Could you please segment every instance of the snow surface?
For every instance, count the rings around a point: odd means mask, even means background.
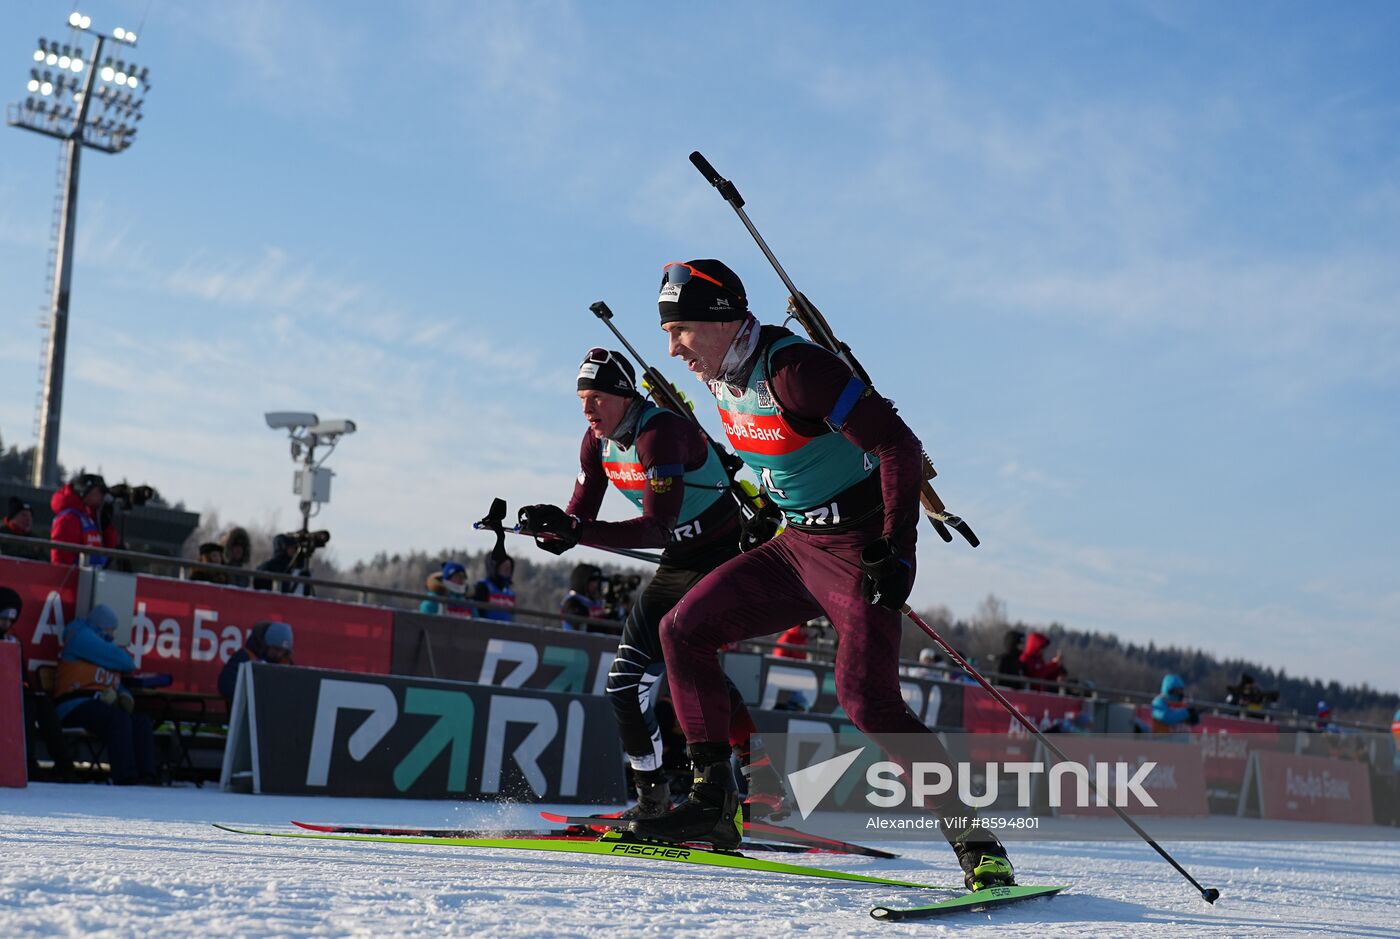
[[[686,867],[642,869],[623,859],[420,846],[257,838],[214,830],[212,820],[263,828],[286,828],[288,820],[449,827],[542,827],[537,806],[241,795],[188,787],[164,789],[38,784],[23,790],[0,789],[0,936],[369,936],[798,936],[954,934],[965,936],[1400,936],[1400,843],[1180,843],[1169,848],[1202,882],[1222,890],[1222,899],[1211,908],[1145,845],[1132,843],[1024,844],[1011,850],[1022,883],[1070,883],[1059,897],[936,921],[880,924],[867,916],[872,905],[915,906],[946,895]],[[812,855],[780,858],[939,884],[961,880],[949,849],[895,844],[900,860]]]

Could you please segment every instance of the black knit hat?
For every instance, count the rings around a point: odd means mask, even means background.
[[[744,319],[748,314],[748,306],[744,287],[738,276],[720,261],[712,259],[698,259],[687,262],[667,264],[664,270],[658,301],[662,324],[680,321],[726,322]]]
[[[5,516],[6,519],[11,519],[26,510],[31,510],[30,504],[18,497],[12,496],[8,498],[7,510]]]
[[[19,594],[10,587],[0,587],[0,614],[11,615],[17,619],[22,611],[23,603]]]
[[[634,367],[621,353],[600,348],[594,348],[589,351],[580,365],[577,383],[577,391],[594,390],[621,396],[639,396]]]

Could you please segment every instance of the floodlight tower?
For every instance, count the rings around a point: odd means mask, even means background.
[[[58,139],[64,143],[65,175],[61,222],[57,238],[44,380],[39,419],[39,434],[31,482],[36,487],[57,486],[57,457],[66,351],[66,339],[76,221],[80,155],[84,147],[119,154],[134,143],[147,84],[148,69],[109,54],[102,58],[106,42],[135,47],[137,33],[118,27],[109,35],[91,29],[91,18],[75,11],[66,21],[75,34],[69,44],[39,38],[27,86],[29,97],[8,107],[7,124]],[[81,41],[84,32],[96,40],[85,57]]]

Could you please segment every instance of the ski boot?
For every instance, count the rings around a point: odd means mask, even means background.
[[[748,758],[742,761],[741,772],[746,780],[747,794],[743,804],[744,818],[777,822],[788,817],[792,811],[791,799],[781,777],[774,768],[766,752],[760,750],[744,755]]]
[[[666,814],[672,807],[669,784],[663,770],[658,769],[646,771],[633,770],[637,794],[637,802],[617,816],[622,820],[633,820],[659,817]]]
[[[690,749],[694,773],[692,788],[686,800],[668,813],[659,817],[634,819],[629,830],[640,838],[669,842],[706,842],[719,850],[736,850],[742,840],[743,826],[739,800],[730,763],[730,747],[726,744],[697,744]]]
[[[965,885],[969,891],[976,892],[990,887],[1015,885],[1014,871],[1004,848],[995,836],[984,830],[967,830],[958,840],[953,842],[952,846],[965,873]]]

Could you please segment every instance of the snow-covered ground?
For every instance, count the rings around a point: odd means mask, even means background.
[[[916,905],[945,896],[766,875],[738,875],[688,867],[641,869],[623,859],[418,846],[255,838],[214,830],[208,822],[223,821],[265,828],[302,820],[459,827],[539,827],[538,806],[254,796],[188,788],[161,789],[42,785],[0,792],[0,936],[216,936],[333,935],[654,936],[905,935],[946,931],[968,936],[1400,936],[1400,843],[1180,843],[1170,848],[1202,882],[1222,890],[1220,903],[1209,907],[1145,845],[1129,843],[1019,845],[1012,850],[1021,882],[1072,884],[1057,898],[931,922],[877,923],[867,916],[870,905]],[[813,855],[794,860],[936,883],[955,883],[960,879],[950,850],[894,845],[906,856],[893,861]]]

